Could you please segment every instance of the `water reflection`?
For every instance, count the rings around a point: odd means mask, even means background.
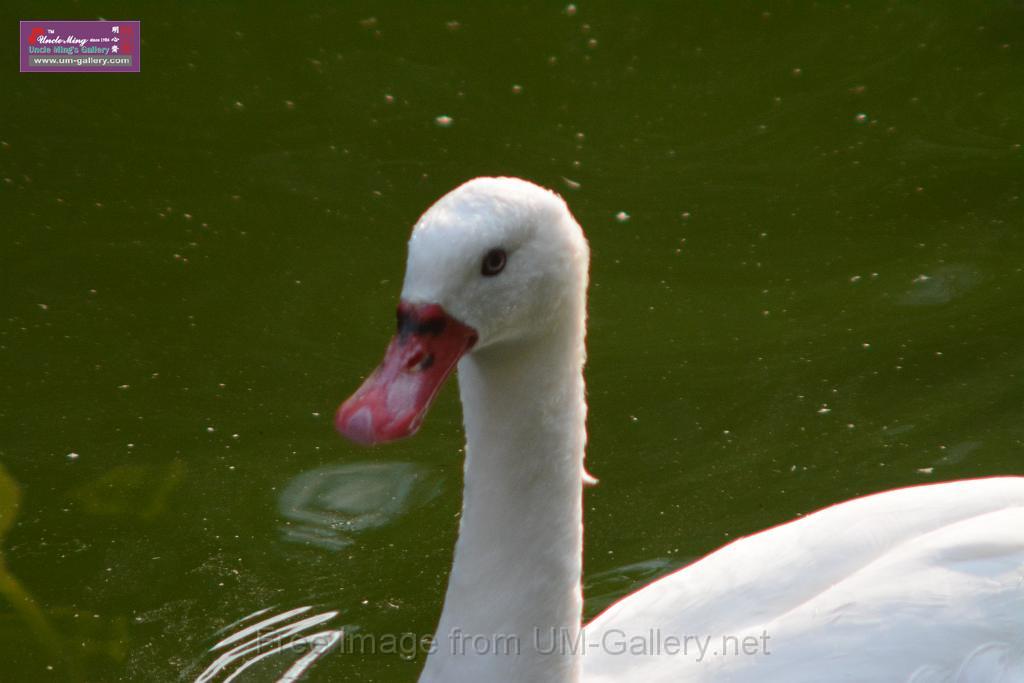
[[[327,550],[339,550],[353,543],[354,536],[362,532],[387,525],[411,509],[432,499],[440,493],[442,481],[434,472],[412,463],[394,462],[364,462],[322,467],[299,474],[287,484],[279,499],[280,512],[287,520],[281,529],[285,540],[314,545]]]
[[[81,504],[83,511],[95,516],[131,516],[146,521],[156,519],[166,508],[168,500],[184,479],[186,472],[185,462],[179,457],[163,464],[149,464],[127,463],[114,466],[98,477],[73,488],[70,493],[72,498]]]
[[[37,642],[54,662],[63,663],[71,680],[81,680],[78,664],[62,646],[62,640],[38,602],[8,569],[2,550],[3,539],[13,526],[21,506],[21,491],[19,486],[0,464],[0,602],[5,601],[10,604],[23,623],[33,635]],[[47,664],[48,671],[54,670],[54,664]]]
[[[343,628],[334,623],[339,613],[332,610],[315,613],[312,606],[303,606],[268,616],[272,608],[258,610],[222,630],[220,635],[228,634],[210,648],[209,653],[219,653],[214,661],[195,679],[195,683],[209,683],[216,680],[225,683],[236,680],[245,672],[266,671],[278,683],[297,681],[314,663],[338,645],[344,632]],[[289,663],[282,673],[276,673]]]

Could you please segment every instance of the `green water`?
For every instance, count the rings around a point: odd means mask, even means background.
[[[392,447],[363,451],[334,435],[330,414],[380,357],[391,329],[409,227],[430,202],[468,177],[485,174],[518,174],[561,191],[584,227],[593,248],[589,362],[590,468],[602,483],[585,494],[588,615],[626,590],[735,538],[853,496],[902,485],[1024,471],[1024,3],[668,3],[535,3],[515,9],[492,3],[319,3],[282,6],[107,2],[103,16],[143,20],[141,74],[17,74],[12,43],[0,74],[0,462],[0,681],[192,681],[226,651],[209,648],[246,625],[308,605],[330,628],[373,633],[430,632],[439,614],[460,505],[460,414],[453,385],[445,390],[417,438]],[[423,659],[333,652],[311,665],[308,680],[413,681]],[[18,18],[96,18],[78,2],[0,9],[11,42]],[[239,680],[274,681],[298,656],[285,652],[255,664]]]

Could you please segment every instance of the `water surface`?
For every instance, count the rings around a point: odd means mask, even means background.
[[[735,538],[834,502],[895,486],[1024,471],[1024,201],[1024,6],[1020,3],[732,3],[729,8],[665,2],[489,5],[314,2],[296,6],[112,4],[107,15],[143,20],[143,71],[136,75],[18,75],[10,62],[0,79],[0,647],[5,680],[193,681],[262,629],[295,638],[333,632],[428,633],[439,613],[459,513],[462,438],[456,393],[447,387],[417,439],[385,449],[361,450],[334,435],[329,416],[380,357],[392,325],[409,227],[430,202],[465,179],[482,174],[517,174],[562,191],[587,233],[593,252],[588,382],[591,411],[588,467],[602,482],[585,494],[588,615],[629,589]],[[423,659],[334,651],[302,668],[309,680],[413,681]],[[239,654],[213,681],[251,663],[238,680],[276,680],[304,656],[293,652],[254,661],[267,648]],[[53,2],[47,17],[89,18],[79,3]],[[36,10],[2,10],[8,25]]]

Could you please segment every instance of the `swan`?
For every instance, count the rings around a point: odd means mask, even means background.
[[[911,487],[852,500],[733,543],[629,595],[582,627],[582,488],[589,478],[584,466],[586,404],[583,377],[589,249],[582,231],[559,195],[518,178],[476,178],[448,193],[427,210],[412,229],[395,334],[380,365],[335,413],[336,428],[351,440],[368,446],[410,436],[418,429],[433,397],[456,365],[466,436],[463,504],[453,563],[439,625],[419,681],[423,683],[658,683],[662,682],[803,683],[870,681],[1010,683],[1024,681],[1024,477],[999,477]]]

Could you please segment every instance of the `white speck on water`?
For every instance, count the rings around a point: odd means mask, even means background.
[[[67,458],[71,460],[75,460],[79,458],[79,454],[76,452],[69,452],[66,456]]]
[[[435,124],[440,127],[445,128],[450,127],[453,123],[453,118],[447,115],[441,115],[435,118]]]
[[[43,303],[39,303],[38,306],[40,309],[45,311],[49,309],[49,307],[48,305]]]
[[[925,468],[919,468],[917,471],[918,473],[923,474],[929,475],[933,473],[934,471],[934,467],[927,467]]]
[[[211,426],[210,426],[206,428],[207,433],[211,433],[215,432],[215,428]]]
[[[860,124],[867,122],[868,118],[865,113],[858,113],[855,117],[855,121]]]
[[[238,111],[243,111],[245,108],[245,104],[240,101],[235,101],[233,104],[234,109]]]
[[[931,279],[930,276],[923,274],[919,274],[913,281],[914,284],[922,283],[927,281]]]
[[[321,415],[321,413],[319,412],[312,412],[312,416],[316,418],[319,418]]]
[[[290,100],[285,100],[284,103],[285,108],[289,110],[294,110],[296,106],[294,101]]]
[[[818,410],[818,414],[827,414],[831,412],[831,408],[829,408],[827,404],[823,404]]]
[[[862,276],[860,275],[855,275],[849,278],[851,283],[855,283],[859,282],[862,278]]]
[[[384,98],[386,103],[389,104],[393,104],[395,100],[394,96],[390,94],[385,94]]]
[[[123,384],[118,386],[118,389],[122,390],[126,390],[130,388],[130,385],[128,384]]]
[[[630,214],[624,211],[619,211],[615,216],[616,222],[623,223],[628,222],[631,218]]]
[[[523,87],[522,86],[518,84],[514,84],[511,89],[512,93],[517,95],[522,93],[523,89]]]
[[[798,67],[792,69],[791,73],[793,77],[800,77],[802,74],[802,69]]]
[[[237,433],[233,433],[235,434],[232,434],[232,438],[235,439],[237,439],[241,436]]]
[[[865,343],[862,343],[862,348],[867,349],[871,348],[871,344],[867,342],[863,342]]]
[[[577,12],[577,6],[574,4],[570,4],[565,8],[565,12],[567,16],[574,16]]]
[[[579,182],[573,180],[563,176],[561,179],[564,183],[569,189],[576,190],[580,189],[581,185]]]
[[[688,211],[682,211],[681,216],[682,220],[689,220],[692,214]]]

